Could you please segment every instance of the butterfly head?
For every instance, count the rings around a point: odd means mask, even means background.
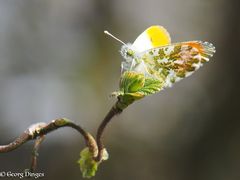
[[[130,59],[134,58],[135,52],[131,47],[131,46],[130,42],[129,44],[124,44],[121,48],[120,52],[124,59]]]
[[[133,52],[135,52],[131,47],[133,46],[129,43],[127,44],[122,41],[111,34],[107,31],[105,31],[103,32],[113,38],[119,42],[123,44],[121,48],[120,52],[124,59],[129,60],[127,59],[131,59],[133,58],[135,53]]]

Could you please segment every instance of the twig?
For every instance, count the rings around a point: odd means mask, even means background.
[[[45,136],[39,136],[36,140],[34,145],[32,153],[31,160],[30,172],[34,172],[36,170],[37,164],[37,158],[39,154],[38,155],[38,151],[39,149],[41,144],[45,138]]]
[[[118,101],[111,109],[105,117],[98,128],[97,132],[96,139],[98,150],[98,154],[96,158],[94,159],[97,161],[101,161],[102,159],[104,146],[102,140],[103,133],[105,129],[105,128],[112,118],[116,115],[122,112],[122,108],[121,110],[117,105]]]
[[[1,145],[0,148],[0,153],[4,153],[9,152],[17,148],[32,138],[31,137],[29,134],[29,131],[27,130],[25,131],[18,137],[12,142],[7,145]]]
[[[70,127],[76,130],[84,137],[86,145],[87,145],[92,152],[97,151],[97,147],[94,138],[88,133],[78,125],[73,122],[69,120],[64,118],[62,118],[54,120],[48,124],[44,123],[40,123],[34,124],[32,125],[17,138],[12,142],[7,145],[1,145],[0,148],[0,153],[3,153],[11,151],[19,147],[25,143],[30,140],[36,139],[37,137],[45,135],[59,128],[64,127]]]
[[[122,112],[122,108],[119,105],[119,100],[111,109],[103,120],[98,128],[96,138],[96,142],[95,140],[90,133],[86,132],[82,127],[67,119],[63,118],[57,119],[47,124],[45,123],[37,123],[32,125],[26,130],[18,137],[12,142],[6,145],[0,145],[0,153],[4,153],[9,152],[15,149],[16,149],[28,141],[36,139],[33,150],[32,155],[30,171],[34,171],[36,169],[38,152],[40,145],[44,139],[44,136],[49,133],[59,128],[64,127],[70,127],[78,131],[84,138],[86,145],[93,154],[94,159],[98,162],[102,160],[104,147],[102,140],[103,133],[107,125],[114,116]]]

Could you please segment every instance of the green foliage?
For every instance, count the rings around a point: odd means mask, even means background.
[[[143,74],[141,73],[136,72],[132,71],[126,71],[126,73],[125,71],[121,77],[120,84],[120,91],[123,91],[125,93],[132,93],[137,91],[144,86],[144,83],[145,79]]]
[[[80,160],[79,158],[78,162],[80,166],[80,169],[82,173],[83,178],[90,178],[94,176],[95,176],[96,172],[98,169],[99,164],[104,160],[107,160],[108,158],[108,154],[106,150],[104,148],[102,160],[99,162],[95,161],[93,155],[93,153],[89,151],[89,147],[85,148],[80,152]]]
[[[145,77],[143,73],[132,71],[127,71],[122,74],[120,81],[120,91],[116,92],[113,93],[114,96],[117,96],[119,100],[117,104],[118,108],[119,108],[123,110],[124,109],[135,101],[140,99],[148,95],[154,94],[162,89],[163,83],[159,80],[155,78],[151,77]]]
[[[146,95],[150,95],[155,93],[161,90],[163,85],[159,80],[155,78],[151,78],[147,77],[146,79],[145,77],[145,82],[144,86],[140,89],[139,88],[139,92],[142,92],[146,97]]]

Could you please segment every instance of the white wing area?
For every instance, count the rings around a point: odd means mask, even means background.
[[[137,52],[142,52],[147,50],[153,48],[152,44],[147,33],[146,32],[145,30],[144,32],[139,35],[132,45],[131,48],[132,49]]]

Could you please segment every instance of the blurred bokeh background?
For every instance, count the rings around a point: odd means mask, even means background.
[[[107,29],[125,42],[132,42],[147,27],[154,24],[160,24],[167,28],[171,35],[173,42],[192,40],[202,40],[211,42],[216,46],[217,52],[210,62],[193,75],[176,84],[173,88],[168,89],[133,104],[111,122],[104,134],[104,142],[110,154],[110,159],[101,165],[95,180],[120,180],[124,179],[131,180],[234,180],[240,179],[240,135],[239,94],[240,90],[239,81],[239,36],[239,7],[236,0],[121,0],[11,0],[0,0],[0,144],[5,144],[10,142],[30,125],[37,122],[46,122],[59,117],[66,117],[75,121],[94,134],[97,127],[116,99],[109,98],[110,93],[118,89],[121,58],[119,54],[120,44],[104,35],[103,31]],[[82,179],[77,162],[80,150],[84,147],[83,139],[72,129],[65,128],[49,134],[41,147],[37,172],[45,172],[45,179]],[[7,171],[20,172],[29,166],[33,142],[29,142],[20,148],[12,152],[0,155],[0,171]]]

